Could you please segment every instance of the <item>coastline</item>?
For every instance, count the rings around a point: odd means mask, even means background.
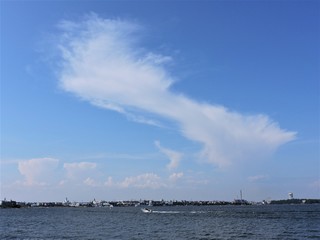
[[[110,208],[115,207],[127,207],[150,206],[211,206],[216,205],[220,206],[225,205],[263,205],[286,204],[320,204],[320,199],[288,199],[264,201],[259,202],[255,202],[244,200],[235,199],[234,201],[203,201],[171,200],[167,201],[163,200],[158,201],[152,200],[143,200],[113,201],[107,201],[103,200],[99,201],[95,200],[87,202],[71,202],[66,199],[64,202],[18,202],[12,200],[8,201],[4,199],[5,200],[1,201],[0,208],[17,208],[40,207],[106,207]]]

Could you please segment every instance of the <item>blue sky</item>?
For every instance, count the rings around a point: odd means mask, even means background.
[[[284,199],[290,191],[298,198],[320,198],[319,131],[319,30],[319,2],[315,1],[78,1],[1,1],[1,196],[22,201],[61,201],[67,196],[70,200],[87,201],[94,198],[110,200],[148,198],[146,199],[231,200],[238,197],[240,189],[248,200]]]

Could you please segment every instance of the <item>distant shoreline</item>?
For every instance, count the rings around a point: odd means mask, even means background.
[[[236,199],[233,201],[187,201],[183,200],[179,201],[168,201],[160,200],[162,201],[147,200],[143,200],[137,201],[133,200],[129,201],[98,201],[94,200],[89,202],[71,202],[67,200],[63,202],[18,202],[11,200],[9,201],[5,200],[1,201],[0,208],[16,208],[39,207],[110,207],[108,208],[117,207],[127,207],[150,206],[211,206],[216,205],[220,206],[225,205],[262,205],[285,204],[320,204],[320,199],[292,199],[276,200],[257,202],[250,202],[246,200],[240,199]]]

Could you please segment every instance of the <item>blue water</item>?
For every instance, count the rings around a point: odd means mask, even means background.
[[[278,205],[256,206],[213,206],[205,207],[201,206],[173,207],[153,207],[153,213],[143,213],[139,207],[90,208],[33,208],[11,209],[0,209],[0,239],[320,239],[320,205],[313,205]]]

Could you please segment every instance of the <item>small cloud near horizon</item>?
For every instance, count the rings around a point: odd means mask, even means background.
[[[18,169],[21,175],[25,176],[25,181],[21,183],[24,185],[31,186],[44,186],[48,184],[48,183],[55,174],[55,170],[57,169],[59,162],[59,160],[54,158],[33,158],[35,159],[23,160],[19,161],[18,164]]]
[[[248,179],[250,182],[255,182],[263,180],[268,178],[268,176],[266,175],[256,175],[254,176],[249,176]]]

